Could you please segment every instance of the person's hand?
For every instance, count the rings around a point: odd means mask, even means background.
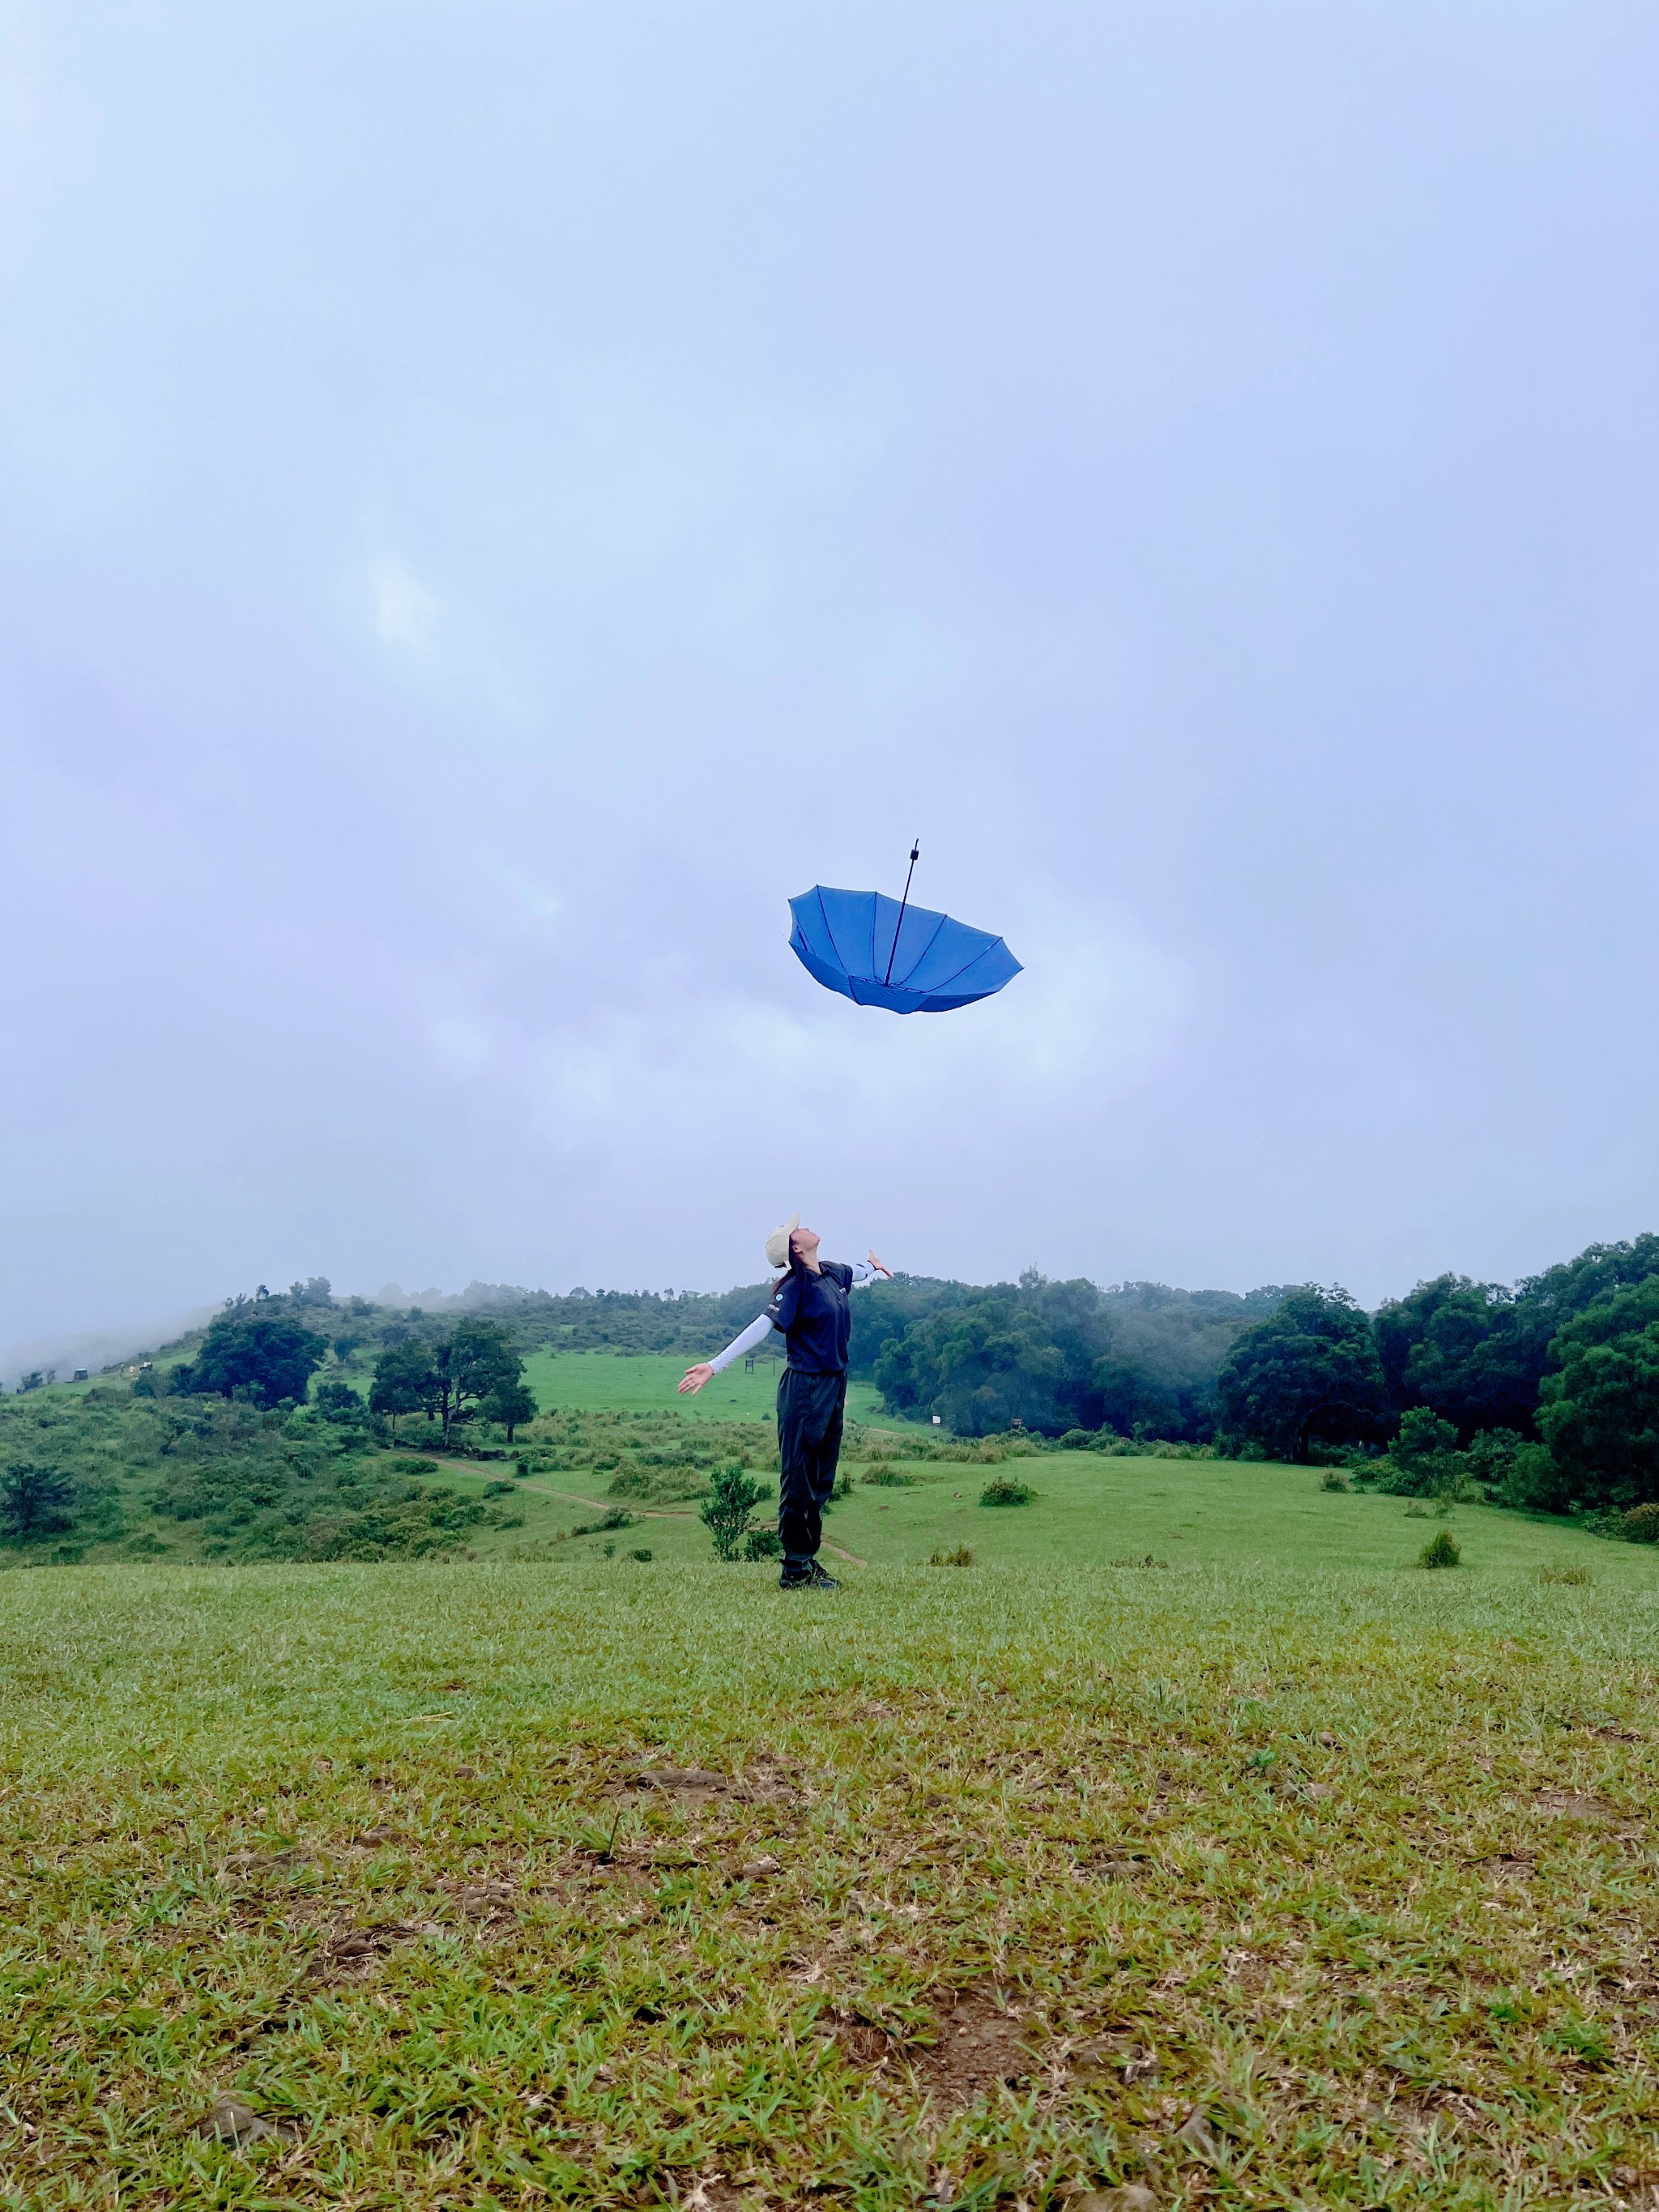
[[[678,1386],[678,1395],[695,1395],[713,1378],[715,1370],[711,1363],[702,1362],[690,1366]]]
[[[879,1274],[892,1279],[892,1271],[881,1262],[872,1249],[867,1254],[869,1263]]]

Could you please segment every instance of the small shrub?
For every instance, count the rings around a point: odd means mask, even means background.
[[[1524,1440],[1519,1433],[1504,1426],[1477,1432],[1463,1456],[1468,1475],[1484,1492],[1497,1495],[1510,1483],[1518,1455],[1524,1447]]]
[[[975,1555],[971,1548],[965,1546],[959,1546],[950,1551],[936,1548],[930,1555],[928,1562],[929,1565],[965,1567],[973,1564]]]
[[[647,1504],[667,1504],[700,1497],[707,1491],[707,1478],[702,1471],[694,1467],[658,1468],[634,1465],[621,1468],[608,1484],[607,1495],[619,1498],[632,1498]]]
[[[1419,1501],[1415,1500],[1407,1505],[1405,1511],[1406,1517],[1429,1517],[1429,1508]]]
[[[1169,1562],[1150,1553],[1143,1557],[1126,1556],[1113,1559],[1107,1564],[1113,1568],[1168,1569]]]
[[[1639,1543],[1659,1543],[1659,1502],[1649,1502],[1631,1509],[1620,1516],[1620,1532],[1626,1540]]]
[[[650,1562],[653,1558],[653,1551],[647,1547],[635,1548],[629,1556],[635,1561]]]
[[[1424,1546],[1419,1554],[1419,1565],[1425,1569],[1436,1569],[1457,1566],[1461,1559],[1461,1549],[1447,1531],[1443,1529]]]
[[[1031,1486],[1016,1477],[997,1476],[987,1484],[981,1492],[978,1502],[981,1506],[994,1507],[1022,1506],[1030,1502],[1036,1494]]]
[[[1319,1481],[1318,1487],[1322,1492],[1348,1492],[1350,1486],[1347,1478],[1334,1468],[1325,1469]]]
[[[738,1559],[752,1509],[766,1496],[766,1487],[749,1475],[741,1466],[732,1462],[714,1470],[709,1493],[700,1509],[700,1516],[710,1531],[718,1559],[729,1562]]]
[[[1060,1449],[1068,1450],[1091,1450],[1097,1449],[1103,1439],[1095,1432],[1081,1428],[1073,1428],[1063,1434],[1058,1440]]]
[[[1543,1583],[1582,1586],[1591,1583],[1592,1577],[1585,1567],[1575,1565],[1563,1567],[1544,1566],[1540,1570],[1540,1579]]]
[[[578,1537],[629,1528],[634,1525],[635,1516],[622,1507],[608,1510],[600,1519],[574,1526],[570,1532],[572,1536]],[[606,1556],[615,1547],[607,1547]]]
[[[915,1486],[916,1478],[902,1472],[890,1463],[883,1462],[872,1464],[860,1479],[863,1484],[885,1487]]]
[[[497,1498],[513,1494],[515,1487],[514,1481],[496,1480],[491,1481],[485,1486],[482,1492],[483,1498],[487,1500]]]
[[[781,1559],[783,1548],[781,1538],[775,1528],[750,1528],[744,1536],[741,1557],[747,1562],[763,1562]]]
[[[438,1462],[431,1458],[415,1455],[404,1455],[394,1457],[391,1463],[394,1471],[405,1475],[416,1476],[438,1471]]]

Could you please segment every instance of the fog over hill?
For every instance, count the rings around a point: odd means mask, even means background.
[[[204,1325],[218,1308],[217,1303],[156,1315],[147,1319],[101,1327],[75,1333],[51,1333],[0,1348],[0,1389],[15,1391],[21,1378],[33,1372],[55,1372],[64,1381],[81,1368],[92,1372],[155,1348]]]

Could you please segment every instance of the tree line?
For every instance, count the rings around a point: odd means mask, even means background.
[[[234,1297],[208,1328],[193,1358],[140,1375],[134,1387],[137,1395],[216,1395],[269,1410],[307,1400],[313,1376],[331,1351],[344,1364],[369,1346],[379,1348],[368,1395],[368,1412],[384,1419],[389,1441],[396,1443],[400,1418],[424,1415],[438,1425],[444,1448],[450,1448],[457,1425],[478,1417],[504,1427],[510,1445],[517,1426],[535,1418],[537,1403],[524,1377],[524,1358],[509,1328],[499,1320],[469,1314],[448,1327],[418,1314],[389,1316],[358,1299],[342,1310],[349,1326],[329,1333],[314,1316],[335,1310],[325,1279],[316,1278],[286,1294]],[[313,1400],[322,1414],[349,1420],[362,1413],[363,1398],[349,1383],[337,1379],[318,1384]]]
[[[901,1281],[863,1292],[854,1310],[854,1367],[877,1383],[893,1412],[939,1416],[959,1434],[985,1435],[1017,1426],[1054,1437],[1073,1431],[1207,1443],[1225,1456],[1359,1465],[1387,1455],[1385,1478],[1408,1487],[1473,1480],[1508,1503],[1554,1512],[1626,1510],[1659,1501],[1659,1236],[1601,1244],[1511,1286],[1446,1273],[1368,1313],[1340,1286],[1267,1286],[1243,1295],[1133,1282],[1102,1289],[1085,1281],[1054,1283],[1030,1271],[1016,1284],[984,1288]]]
[[[1387,1455],[1383,1480],[1479,1480],[1486,1493],[1548,1511],[1621,1510],[1659,1501],[1659,1236],[1603,1244],[1509,1286],[1445,1273],[1367,1313],[1340,1287],[1270,1285],[1243,1293],[1138,1282],[1053,1281],[1030,1269],[1017,1282],[982,1285],[907,1276],[861,1291],[853,1304],[852,1373],[877,1385],[889,1410],[975,1438],[1017,1432],[1079,1443],[1164,1440],[1239,1457],[1359,1464]],[[475,1284],[459,1318],[337,1298],[319,1276],[279,1293],[232,1299],[187,1357],[138,1375],[136,1395],[214,1395],[269,1409],[307,1400],[346,1419],[367,1408],[388,1439],[417,1419],[451,1448],[467,1423],[496,1423],[508,1436],[536,1411],[522,1369],[527,1352],[593,1349],[704,1356],[761,1309],[769,1286],[757,1283],[721,1294],[534,1291]],[[329,1380],[313,1380],[331,1351]]]

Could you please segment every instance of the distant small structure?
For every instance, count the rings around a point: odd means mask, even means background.
[[[74,1370],[72,1380],[76,1382],[87,1382],[89,1378],[89,1370],[84,1368]]]

